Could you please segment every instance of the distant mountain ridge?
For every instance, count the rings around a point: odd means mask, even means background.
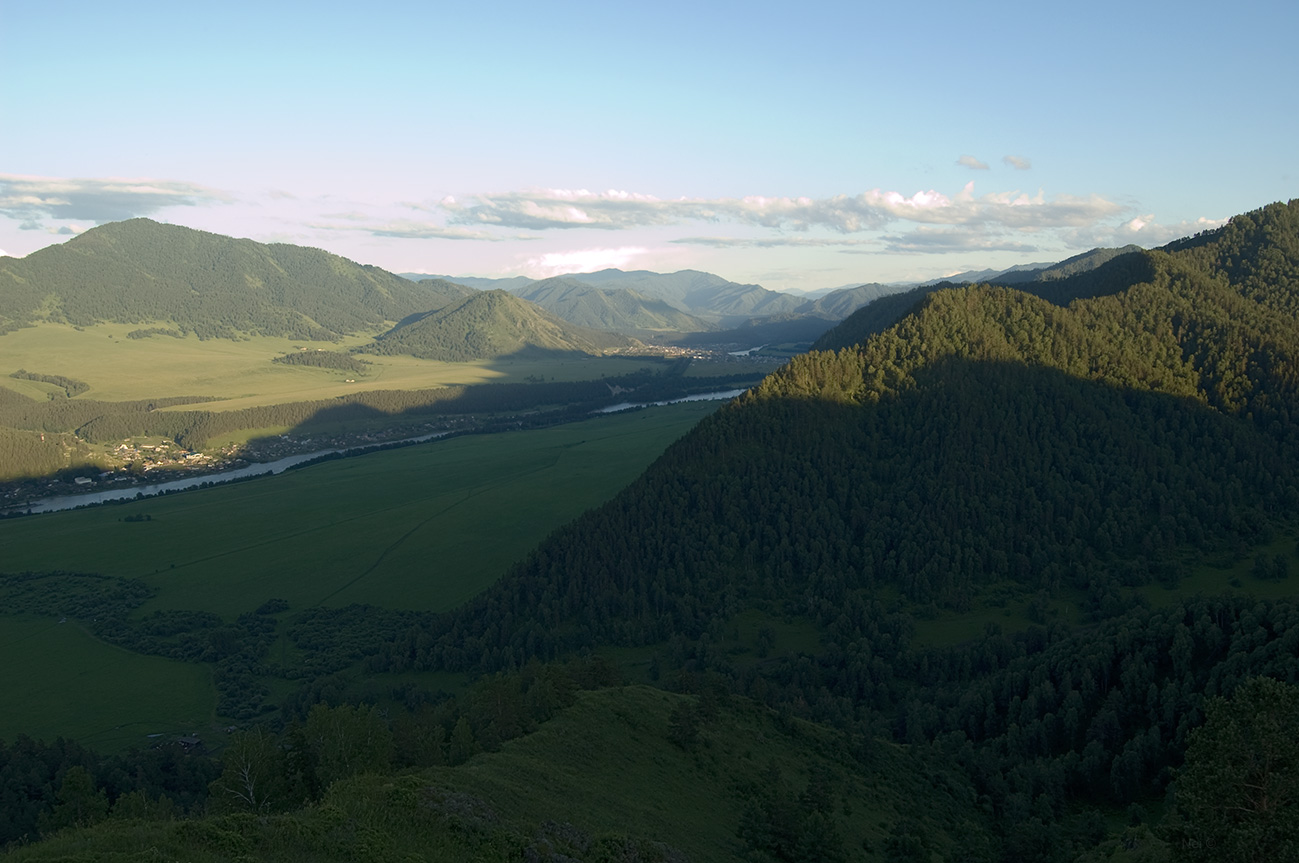
[[[621,288],[600,288],[568,277],[555,277],[534,282],[514,291],[515,295],[541,306],[564,320],[583,327],[627,333],[648,332],[694,332],[712,330],[713,326],[706,321],[682,311],[663,300],[646,296],[634,290]]]
[[[0,333],[46,319],[85,326],[100,322],[138,323],[169,322],[202,338],[229,338],[252,334],[330,340],[346,335],[375,331],[410,314],[444,305],[460,293],[447,294],[436,284],[417,285],[378,268],[362,265],[321,250],[284,244],[264,244],[141,219],[99,225],[62,245],[51,246],[20,259],[0,259]]]

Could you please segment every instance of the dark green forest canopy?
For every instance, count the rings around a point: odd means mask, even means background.
[[[254,334],[329,341],[348,334],[372,332],[389,322],[438,307],[464,295],[466,287],[432,281],[416,284],[375,267],[364,266],[321,250],[282,244],[267,245],[142,219],[97,226],[64,244],[47,247],[24,258],[0,261],[0,333],[45,319],[85,326],[104,321],[124,323],[169,322],[202,338],[228,338]]]
[[[631,489],[546,542],[516,573],[440,630],[443,655],[422,660],[462,667],[509,662],[518,651],[558,652],[601,643],[653,643],[680,632],[696,638],[747,602],[775,601],[813,615],[836,609],[855,590],[893,589],[920,607],[967,609],[985,589],[1008,581],[1024,591],[1081,590],[1088,612],[1099,619],[1121,608],[1120,588],[1158,579],[1174,584],[1186,568],[1180,554],[1254,543],[1299,509],[1299,443],[1292,420],[1299,380],[1299,322],[1281,310],[1299,288],[1299,261],[1293,253],[1293,203],[1254,213],[1190,250],[1154,252],[1155,280],[1063,307],[1013,289],[977,287],[937,291],[915,314],[857,348],[802,355],[675,445]],[[1271,265],[1268,287],[1248,296],[1217,263],[1247,255],[1250,241]]]

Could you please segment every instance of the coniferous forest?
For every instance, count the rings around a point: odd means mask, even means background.
[[[1299,200],[1239,216],[1224,227],[1150,251],[1128,251],[1089,271],[1021,285],[941,286],[871,303],[742,397],[701,422],[616,498],[557,531],[496,584],[460,608],[440,615],[358,606],[296,610],[272,603],[233,622],[179,611],[132,617],[148,589],[121,580],[43,573],[6,575],[0,595],[37,613],[57,593],[60,607],[122,608],[97,622],[96,636],[134,651],[211,664],[227,716],[240,716],[244,727],[217,757],[161,750],[103,757],[64,742],[15,741],[0,754],[0,841],[55,838],[14,850],[15,859],[125,859],[145,852],[196,859],[769,860],[1176,861],[1299,859],[1299,603],[1289,585],[1299,507]],[[32,406],[9,399],[0,408],[17,429],[67,429],[79,399]],[[274,627],[284,626],[303,664],[287,694],[270,695]],[[177,422],[167,434],[215,435],[212,416],[141,409],[112,423]],[[426,682],[452,673],[472,682],[452,695]],[[650,802],[661,788],[675,788],[676,804]],[[1252,557],[1249,582],[1226,573]]]

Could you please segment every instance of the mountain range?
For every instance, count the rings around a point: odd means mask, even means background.
[[[326,340],[382,329],[386,322],[441,306],[465,292],[433,281],[420,286],[375,267],[364,266],[320,250],[284,244],[268,245],[141,219],[99,225],[63,244],[45,248],[20,259],[0,258],[0,333],[47,319],[85,326],[102,321],[125,323],[167,323],[203,338],[229,338],[252,334]]]
[[[1299,615],[1291,590],[1267,602],[1232,593],[1224,563],[1255,555],[1253,590],[1285,576],[1293,564],[1293,530],[1299,511],[1299,200],[1236,217],[1223,228],[1152,250],[1119,255],[1090,271],[1051,282],[1050,298],[1012,288],[982,285],[919,292],[908,315],[863,340],[798,356],[732,405],[700,423],[617,498],[559,531],[488,592],[398,643],[376,649],[373,668],[488,671],[601,647],[652,653],[658,674],[690,675],[812,720],[849,729],[882,722],[896,741],[927,747],[967,773],[995,822],[1003,859],[1070,860],[1100,839],[1085,839],[1073,817],[1081,805],[1121,809],[1163,798],[1214,695],[1232,694],[1253,675],[1296,680],[1299,656],[1288,628]],[[735,620],[761,614],[811,629],[805,651],[768,661],[721,649]],[[957,627],[965,616],[986,622],[955,639],[930,620]],[[1187,835],[1199,830],[1186,809],[1169,822]],[[1197,591],[1226,595],[1194,598],[1181,584],[1194,576]]]
[[[611,269],[540,280],[399,276],[315,249],[281,244],[268,245],[140,219],[97,226],[63,245],[49,247],[24,258],[0,260],[0,333],[45,320],[84,326],[100,321],[142,324],[141,338],[160,332],[194,333],[201,338],[238,338],[254,334],[321,340],[382,333],[390,324],[445,307],[482,289],[504,288],[579,327],[643,336],[686,336],[687,342],[699,343],[700,333],[715,332],[717,343],[809,342],[857,309],[902,290],[902,286],[870,284],[834,290],[810,300],[688,269],[669,274]],[[1094,250],[1058,264],[974,275],[1005,284],[1053,280],[1089,270],[1131,249]],[[496,305],[493,315],[510,314],[524,307]],[[554,333],[537,337],[536,346],[554,343]],[[574,344],[591,340],[588,335],[566,340]],[[388,345],[407,344],[409,333]],[[519,332],[526,326],[521,318],[512,325]]]
[[[692,429],[615,498],[556,531],[482,594],[446,613],[394,612],[370,606],[276,610],[296,648],[333,658],[281,707],[294,720],[282,734],[260,727],[235,735],[211,790],[215,815],[178,824],[137,798],[115,819],[17,852],[23,860],[202,854],[283,859],[683,860],[992,860],[1067,863],[1297,859],[1299,848],[1299,608],[1291,578],[1299,503],[1299,200],[1237,216],[1220,229],[1026,284],[918,287],[882,315],[868,305],[827,334],[827,349],[803,353]],[[24,741],[22,779],[51,803],[45,826],[73,825],[96,801],[90,760],[45,779],[78,754],[64,742],[61,756]],[[220,625],[209,650],[241,636],[256,644],[236,672],[251,682],[280,632],[260,611]],[[519,298],[490,290],[459,302],[508,309]],[[427,691],[458,672],[478,681],[457,695]],[[115,789],[143,771],[101,771]],[[247,799],[251,776],[280,797]]]

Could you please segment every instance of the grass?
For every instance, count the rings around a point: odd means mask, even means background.
[[[902,747],[876,742],[856,759],[845,756],[844,741],[832,732],[797,720],[782,722],[772,711],[746,704],[721,705],[716,718],[703,722],[697,746],[685,750],[667,739],[672,711],[697,699],[634,686],[578,694],[577,702],[528,736],[507,742],[498,752],[481,754],[461,766],[393,776],[360,776],[334,784],[319,805],[272,817],[228,816],[196,822],[107,822],[91,829],[70,830],[12,852],[13,860],[130,860],[145,859],[305,861],[380,860],[450,861],[560,859],[568,844],[616,836],[664,842],[698,863],[734,863],[757,856],[746,854],[738,830],[751,792],[777,793],[793,805],[815,768],[826,777],[827,820],[841,839],[845,859],[883,859],[890,835],[905,824],[922,833],[936,859],[957,859],[968,837],[986,830],[985,818],[974,808],[975,792],[964,781]],[[594,847],[580,859],[664,859],[655,856],[597,855]]]
[[[365,390],[405,390],[451,385],[525,381],[528,377],[560,380],[582,380],[631,373],[647,364],[643,359],[621,357],[536,361],[493,360],[468,363],[445,363],[406,357],[365,357],[372,363],[365,374],[272,363],[272,358],[304,348],[339,351],[370,341],[361,335],[335,343],[261,337],[240,341],[156,336],[145,339],[128,339],[125,334],[142,326],[137,324],[104,324],[83,328],[49,323],[22,329],[0,336],[0,384],[41,400],[56,387],[38,382],[14,380],[6,375],[21,368],[41,374],[58,374],[84,381],[92,386],[83,398],[118,401],[182,395],[201,395],[226,400],[207,409],[222,410],[334,397]]]
[[[12,740],[20,733],[51,740],[60,735],[104,751],[149,744],[148,734],[177,735],[209,727],[216,701],[209,670],[201,666],[141,655],[101,642],[72,622],[59,623],[57,619],[26,616],[0,617],[0,688],[9,695],[0,702],[0,739]]]
[[[1255,547],[1241,557],[1231,556],[1200,562],[1171,589],[1159,584],[1145,585],[1135,590],[1155,607],[1169,607],[1189,596],[1219,594],[1230,591],[1262,599],[1293,598],[1299,591],[1299,558],[1295,535],[1293,531],[1282,533],[1269,542]],[[1290,577],[1279,580],[1266,580],[1256,577],[1252,571],[1255,558],[1262,555],[1270,562],[1277,554],[1289,562]]]
[[[169,608],[204,610],[230,617],[278,596],[294,607],[367,603],[398,609],[449,609],[487,587],[551,531],[610,497],[636,477],[669,444],[721,403],[697,402],[605,417],[534,431],[468,436],[317,465],[275,477],[119,505],[0,521],[0,542],[6,571],[59,569],[139,578],[159,588],[159,595],[142,609]],[[125,517],[142,514],[153,516],[151,521],[127,523]]]

